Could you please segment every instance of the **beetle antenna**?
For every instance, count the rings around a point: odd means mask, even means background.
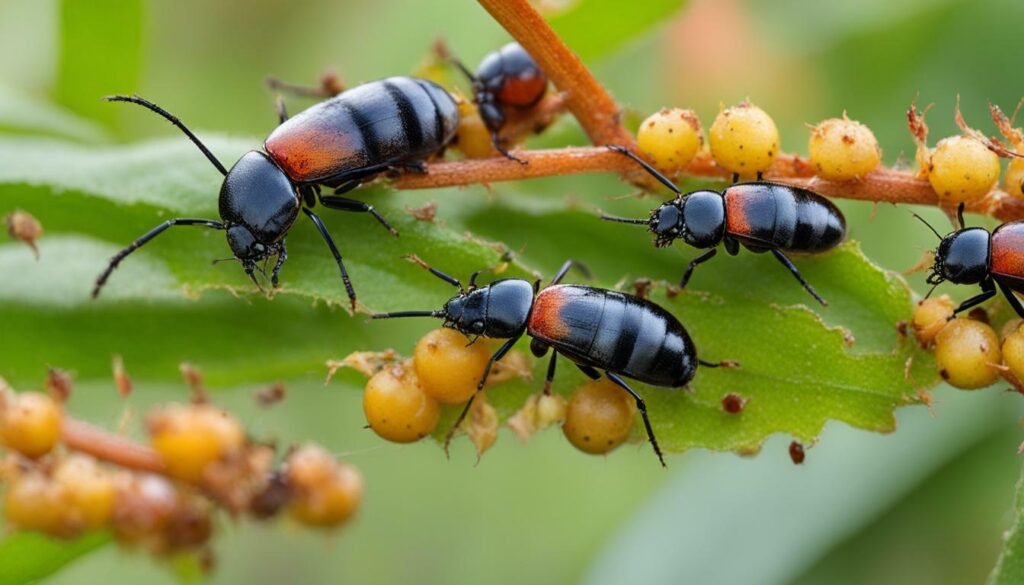
[[[928,299],[937,287],[942,282],[936,282],[929,290],[927,294],[924,297],[924,299]]]
[[[911,214],[925,225],[936,235],[938,239],[942,240],[943,236],[928,222],[921,216],[914,212],[910,212]]]
[[[225,167],[207,147],[202,143],[198,137],[181,122],[178,118],[154,103],[137,96],[114,95],[103,98],[107,101],[132,103],[144,107],[166,119],[184,133],[199,149],[222,175],[227,175],[227,171]]]
[[[649,219],[633,218],[628,218],[608,215],[602,212],[601,212],[599,217],[603,220],[615,222],[639,225],[649,225],[650,221]]]
[[[231,257],[227,258],[215,259],[211,261],[211,264],[216,265],[221,263],[230,261],[241,262],[237,257]]]
[[[372,315],[371,319],[385,319],[411,317],[430,317],[439,318],[444,316],[443,311],[419,310],[413,310],[411,311],[402,311],[386,313],[377,313]]]
[[[649,174],[677,195],[683,195],[680,189],[669,179],[663,174],[637,155],[624,147],[619,145],[606,145],[608,149],[628,157],[637,163]]]
[[[447,61],[461,71],[467,78],[472,84],[476,84],[478,80],[474,74],[456,57],[448,56]]]

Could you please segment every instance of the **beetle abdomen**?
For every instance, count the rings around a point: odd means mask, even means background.
[[[685,385],[693,376],[696,365],[696,354],[694,346],[686,331],[675,317],[654,303],[614,291],[577,285],[559,285],[544,289],[538,294],[529,320],[528,333],[579,363],[615,372],[652,385],[675,387]]]
[[[313,183],[327,180],[342,181],[370,167],[418,161],[440,150],[452,139],[458,122],[457,105],[449,94],[432,82],[412,77],[394,77],[361,85],[299,113],[277,128],[266,141],[266,150],[294,182]]]
[[[992,275],[1011,287],[1015,290],[1024,290],[1024,222],[1010,222],[1000,226],[991,234],[991,251],[990,268]]]
[[[827,250],[841,243],[845,236],[845,220],[840,210],[830,200],[808,190],[765,182],[734,184],[724,191],[726,210],[726,232],[746,245],[754,247],[775,248],[785,251],[798,252],[819,252]]]

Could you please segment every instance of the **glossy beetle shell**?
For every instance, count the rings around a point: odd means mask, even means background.
[[[542,290],[537,296],[528,322],[527,333],[580,364],[618,373],[645,383],[659,386],[678,387],[687,384],[695,373],[697,362],[695,346],[681,323],[671,314],[654,303],[619,292],[578,285],[556,285]]]
[[[266,151],[295,183],[339,182],[358,177],[369,169],[380,171],[386,166],[417,162],[439,151],[453,138],[458,122],[458,110],[454,99],[441,87],[427,80],[409,77],[393,77],[355,87],[297,114],[279,126],[265,141]]]

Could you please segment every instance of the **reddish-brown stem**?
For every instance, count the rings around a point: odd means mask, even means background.
[[[558,89],[567,93],[567,107],[578,121],[594,144],[620,144],[631,148],[634,143],[633,137],[620,123],[618,105],[572,50],[563,42],[528,0],[479,0],[480,4],[523,46]]]
[[[100,428],[65,415],[62,425],[62,441],[70,449],[91,455],[97,459],[111,463],[123,468],[154,473],[164,473],[166,468],[163,458],[151,448],[134,442],[127,438],[112,434]]]
[[[602,147],[570,147],[562,149],[517,151],[516,156],[530,162],[525,165],[501,158],[441,162],[430,165],[427,174],[404,174],[394,185],[402,189],[436,188],[585,173],[612,173],[625,176],[636,171],[636,164],[625,157]],[[784,184],[807,188],[831,197],[891,203],[902,203],[940,206],[940,202],[929,182],[918,177],[915,172],[881,168],[856,181],[840,182],[826,180],[815,176],[812,168],[803,157],[780,154],[772,168],[765,174],[765,178]],[[991,215],[1005,221],[1024,218],[1024,202],[996,189],[982,200],[968,205],[968,210]],[[707,152],[701,152],[684,170],[683,175],[710,178],[729,179],[731,174],[716,165]]]

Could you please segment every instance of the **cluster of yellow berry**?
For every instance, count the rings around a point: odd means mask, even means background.
[[[415,442],[434,434],[442,418],[442,407],[463,405],[477,393],[477,388],[494,348],[484,338],[468,345],[465,336],[454,330],[441,328],[430,331],[417,342],[411,358],[402,360],[392,351],[380,353],[357,352],[339,361],[328,362],[331,376],[340,367],[351,367],[369,377],[363,394],[363,408],[369,427],[379,436],[389,441],[401,443]],[[552,425],[560,424],[568,441],[583,452],[594,454],[608,453],[628,440],[633,433],[637,410],[634,400],[610,381],[603,379],[586,383],[574,391],[568,399],[556,393],[543,392],[529,396],[522,407],[508,418],[507,424],[522,440]],[[485,394],[480,392],[460,430],[468,434],[480,455],[496,442],[499,422],[495,409],[487,403]],[[521,353],[513,351],[495,365],[488,379],[488,387],[516,378],[529,378],[531,374],[527,360]]]
[[[302,525],[336,528],[352,517],[362,499],[363,481],[355,467],[339,461],[321,447],[309,444],[294,448],[278,462],[274,447],[251,440],[240,422],[227,411],[205,402],[167,405],[148,414],[145,421],[149,443],[142,444],[74,419],[65,412],[64,402],[71,391],[70,378],[55,370],[48,381],[48,392],[15,392],[0,379],[0,445],[6,453],[0,461],[0,483],[4,488],[3,512],[7,525],[20,530],[40,532],[58,538],[75,538],[92,531],[109,530],[118,542],[160,554],[207,550],[218,508],[235,517],[270,518],[284,511]]]
[[[954,387],[968,390],[984,388],[996,382],[1001,376],[1020,391],[1024,391],[1024,332],[1021,328],[1024,323],[1021,319],[1013,319],[1005,323],[999,335],[989,323],[987,313],[979,308],[971,311],[968,317],[954,317],[955,304],[946,294],[936,298],[925,299],[918,304],[913,315],[913,329],[916,337],[923,347],[933,349],[938,369],[942,378]]]
[[[779,132],[773,120],[764,110],[746,101],[720,111],[708,133],[710,155],[718,166],[740,177],[753,177],[768,170],[775,161],[779,151]],[[810,162],[819,177],[836,181],[856,180],[876,169],[881,161],[881,152],[874,134],[861,123],[844,117],[829,119],[812,128],[809,143]],[[704,145],[702,126],[695,111],[676,108],[667,108],[654,113],[641,123],[637,133],[638,148],[659,170],[671,176],[679,173],[692,161]]]
[[[996,106],[991,107],[992,119],[1008,144],[989,138],[966,124],[958,109],[955,118],[963,134],[944,138],[931,150],[926,144],[928,132],[923,113],[911,106],[908,115],[909,127],[917,145],[918,175],[928,180],[945,207],[977,200],[992,191],[1000,177],[1000,157],[1010,158],[1003,186],[1012,195],[1024,198],[1024,133]],[[779,132],[771,117],[760,108],[747,101],[721,110],[708,131],[708,150],[716,165],[739,177],[751,178],[769,170],[779,153]],[[842,118],[827,119],[811,127],[808,148],[808,160],[816,176],[831,181],[858,181],[878,168],[881,162],[881,150],[872,131],[862,123],[850,119],[844,114]],[[667,108],[654,113],[642,122],[637,133],[638,147],[642,154],[663,173],[672,176],[682,172],[704,147],[703,130],[698,116],[691,109]]]

